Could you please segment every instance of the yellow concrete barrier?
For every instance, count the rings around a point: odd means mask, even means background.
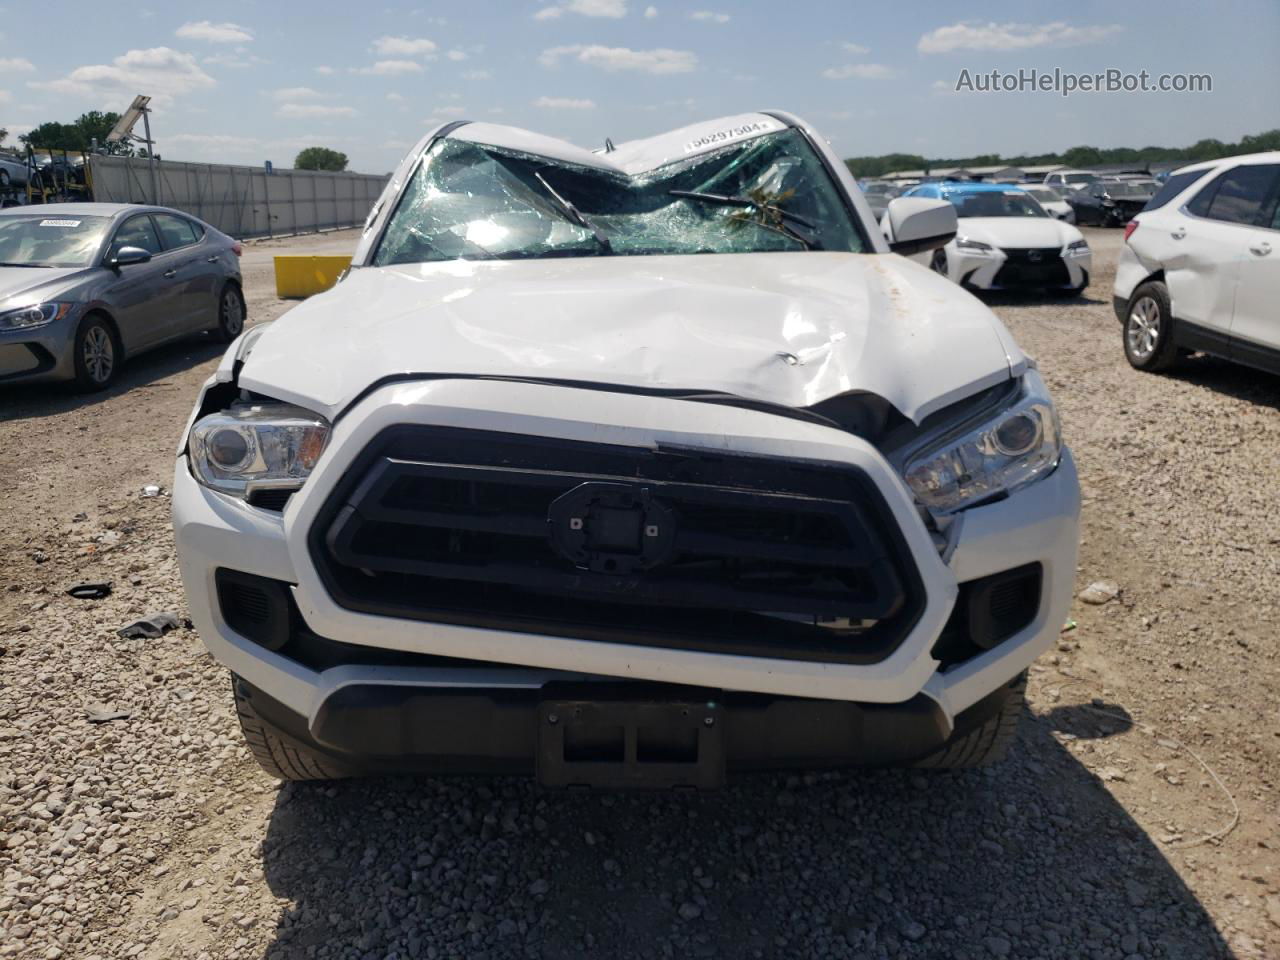
[[[277,297],[282,298],[304,298],[324,291],[334,286],[342,272],[350,266],[351,256],[274,256]]]

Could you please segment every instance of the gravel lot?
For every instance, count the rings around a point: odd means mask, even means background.
[[[1080,465],[1087,506],[1078,588],[1112,580],[1119,595],[1102,605],[1077,603],[1074,627],[1032,671],[1029,714],[1013,757],[994,770],[961,774],[890,772],[754,777],[715,795],[562,795],[506,780],[400,780],[283,787],[262,775],[240,743],[226,678],[188,628],[155,640],[120,640],[116,627],[157,610],[184,611],[164,496],[143,496],[145,484],[167,485],[178,431],[219,349],[196,340],[131,363],[117,389],[85,399],[54,388],[0,390],[0,841],[0,958],[93,958],[742,957],[1280,958],[1280,723],[1276,710],[1280,556],[1275,475],[1280,462],[1280,380],[1200,357],[1169,377],[1142,376],[1125,365],[1109,297],[1120,233],[1088,229],[1098,271],[1086,296],[1066,303],[999,299],[994,306],[1047,374]],[[281,250],[342,251],[355,243],[352,232],[250,245],[244,258],[251,318],[267,320],[288,309],[274,297],[269,256]],[[64,589],[88,579],[114,582],[109,599],[75,600]]]

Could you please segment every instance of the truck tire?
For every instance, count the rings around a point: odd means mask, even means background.
[[[309,781],[341,779],[353,776],[354,772],[276,728],[261,718],[253,706],[249,686],[241,678],[233,674],[231,678],[235,706],[244,739],[254,757],[265,772],[278,779],[290,781]]]
[[[958,769],[988,766],[1002,760],[1015,737],[1020,717],[1024,707],[1027,675],[1026,670],[1010,681],[1005,699],[997,712],[975,728],[955,734],[936,752],[917,762],[915,766],[939,769]]]

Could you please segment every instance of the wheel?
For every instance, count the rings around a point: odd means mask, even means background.
[[[252,688],[241,678],[233,674],[231,678],[234,702],[244,739],[254,757],[265,772],[278,779],[296,781],[333,780],[353,776],[352,772],[317,752],[311,747],[284,733],[261,718],[252,704]]]
[[[1145,371],[1156,371],[1168,369],[1177,361],[1177,350],[1173,336],[1173,322],[1167,288],[1162,281],[1149,281],[1138,286],[1131,296],[1123,326],[1123,342],[1126,358],[1133,368]]]
[[[945,277],[949,277],[949,269],[947,257],[944,249],[937,249],[934,252],[930,265],[931,269]]]
[[[114,329],[110,322],[100,315],[90,314],[82,319],[77,329],[73,344],[76,386],[83,392],[93,392],[105,389],[114,381],[122,361],[122,351]]]
[[[228,282],[223,288],[219,296],[218,311],[218,325],[215,329],[215,337],[222,342],[231,342],[243,332],[246,312],[243,296],[238,286],[234,283]]]
[[[1025,704],[1027,674],[1024,670],[1008,684],[1005,698],[998,711],[976,728],[956,733],[936,752],[915,764],[919,767],[954,769],[988,766],[1002,760],[1015,737],[1018,723]]]

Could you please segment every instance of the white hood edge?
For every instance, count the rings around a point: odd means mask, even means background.
[[[353,270],[339,286],[294,308],[259,336],[240,373],[239,386],[277,399],[297,403],[332,419],[377,382],[419,376],[501,377],[598,384],[626,389],[717,392],[800,409],[854,390],[878,394],[914,421],[979,390],[1021,374],[1027,361],[989,308],[935,273],[892,254],[795,253],[630,257],[492,262],[458,261]]]

